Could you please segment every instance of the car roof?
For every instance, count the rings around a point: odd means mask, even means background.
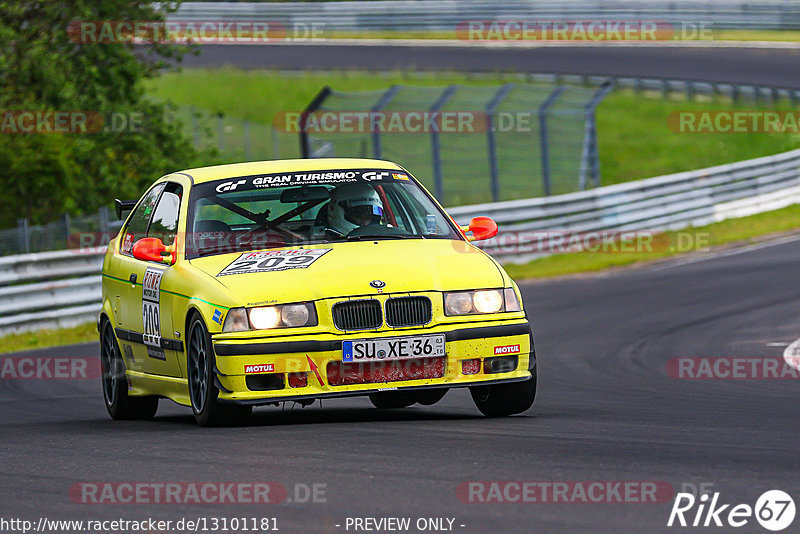
[[[265,174],[296,172],[359,169],[367,168],[372,169],[403,170],[398,164],[381,160],[349,158],[317,158],[313,159],[293,159],[264,161],[230,164],[196,168],[181,171],[172,174],[183,174],[191,176],[195,184],[222,179]]]

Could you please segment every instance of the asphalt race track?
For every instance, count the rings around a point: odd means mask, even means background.
[[[312,45],[202,45],[199,56],[185,56],[183,63],[185,67],[209,67],[232,66],[244,68],[266,68],[300,70],[362,69],[375,70],[393,69],[446,70],[481,72],[503,71],[508,72],[569,73],[574,74],[632,76],[748,84],[762,84],[790,88],[800,88],[800,49],[736,48],[674,48],[663,46],[549,46],[534,48],[498,48],[438,46],[376,46]]]
[[[365,399],[327,400],[323,406],[256,409],[251,427],[228,429],[198,429],[189,411],[164,400],[153,422],[112,422],[105,413],[98,380],[0,380],[3,462],[0,495],[4,517],[82,519],[276,516],[280,532],[345,532],[346,517],[450,517],[457,532],[563,532],[612,533],[693,532],[699,529],[666,528],[672,502],[625,504],[464,503],[455,490],[464,481],[661,481],[680,491],[683,483],[712,484],[722,503],[754,503],[762,492],[777,487],[796,497],[800,494],[798,382],[794,380],[677,380],[667,374],[667,361],[675,357],[780,357],[784,347],[767,344],[787,343],[800,336],[798,271],[800,239],[692,262],[678,261],[648,268],[524,285],[525,303],[533,320],[540,370],[539,397],[533,411],[506,419],[481,418],[465,390],[451,391],[437,406],[378,411]],[[325,484],[325,503],[207,506],[192,504],[74,504],[68,489],[79,481],[276,481],[287,487],[292,500],[295,484]],[[28,356],[97,355],[96,344],[30,352]],[[765,532],[753,521],[737,532]],[[704,532],[728,532],[732,529],[711,528]]]

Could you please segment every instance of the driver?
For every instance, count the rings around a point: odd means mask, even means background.
[[[375,225],[379,225],[384,213],[383,204],[377,192],[368,183],[351,183],[339,186],[333,191],[328,208],[328,229],[341,235],[345,236],[357,228]]]

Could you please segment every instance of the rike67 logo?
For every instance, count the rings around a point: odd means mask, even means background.
[[[791,525],[795,517],[796,510],[794,501],[786,492],[779,490],[771,490],[762,494],[757,500],[754,507],[748,504],[723,504],[720,499],[720,493],[716,492],[711,496],[704,494],[697,498],[692,493],[677,493],[667,525],[671,526],[692,527],[707,527],[711,526],[739,528],[749,524],[754,519],[765,529],[775,532],[782,531]]]

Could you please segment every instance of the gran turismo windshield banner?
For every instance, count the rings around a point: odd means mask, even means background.
[[[336,185],[361,181],[374,182],[386,182],[409,181],[409,175],[402,171],[380,169],[358,170],[348,169],[346,170],[330,170],[295,172],[259,175],[220,180],[195,186],[202,189],[204,193],[209,189],[213,189],[217,193],[221,193],[278,187],[312,185]]]

